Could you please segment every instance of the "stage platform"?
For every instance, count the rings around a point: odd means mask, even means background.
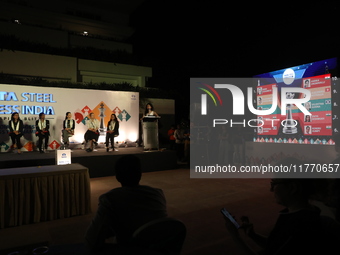
[[[89,153],[82,149],[76,149],[72,150],[72,154],[71,163],[78,163],[88,168],[91,178],[110,176],[115,176],[114,167],[115,163],[122,155],[131,154],[135,155],[140,158],[142,166],[142,172],[151,172],[156,171],[169,170],[178,168],[176,156],[176,152],[171,150],[157,151],[159,150],[151,151],[146,151],[141,147],[129,147],[125,148],[117,148],[119,151],[114,151],[106,152],[105,148],[99,148],[94,151]],[[56,154],[54,150],[51,150],[46,153],[32,152],[22,152],[21,154],[13,153],[0,153],[0,169],[37,166],[54,165],[56,164],[55,157]]]

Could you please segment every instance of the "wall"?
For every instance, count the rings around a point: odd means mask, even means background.
[[[152,68],[147,67],[123,64],[80,59],[69,57],[45,54],[4,50],[0,52],[0,72],[8,74],[12,74],[26,76],[37,76],[49,80],[63,80],[73,82],[88,82],[99,83],[103,82],[110,83],[120,83],[125,82],[144,87],[145,85],[145,77],[152,77]]]
[[[131,83],[136,86],[137,85],[144,87],[145,85],[145,77],[152,77],[152,68],[148,67],[140,66],[129,65],[116,63],[103,62],[95,61],[91,60],[79,59],[78,65],[78,69],[83,82],[104,82],[108,83],[125,82]]]
[[[61,56],[35,53],[16,51],[12,51],[4,50],[0,52],[0,72],[8,74],[20,75],[27,76],[37,76],[52,80],[54,79],[58,80],[59,79],[73,82],[77,82],[77,60],[76,58]]]
[[[98,49],[108,50],[113,51],[120,50],[132,54],[133,49],[131,44],[106,40],[99,39],[97,38],[87,37],[76,35],[69,35],[69,46],[74,47],[92,47]]]

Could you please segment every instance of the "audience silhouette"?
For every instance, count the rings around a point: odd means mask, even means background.
[[[336,247],[339,236],[335,234],[334,227],[338,223],[331,219],[324,220],[320,215],[320,209],[310,203],[311,196],[315,194],[316,188],[318,184],[318,180],[312,179],[305,179],[277,178],[270,181],[270,191],[273,192],[276,202],[285,207],[279,214],[278,218],[274,227],[268,236],[263,236],[255,232],[254,227],[247,216],[240,217],[241,225],[240,229],[243,229],[246,235],[252,239],[263,250],[259,253],[255,252],[241,237],[237,229],[228,218],[224,217],[225,219],[226,228],[234,239],[247,254],[273,254],[277,255],[286,254],[318,254],[331,252]],[[277,163],[278,165],[301,164],[302,162],[292,157],[288,157]]]
[[[159,218],[167,217],[166,202],[165,197],[162,190],[148,186],[140,185],[141,175],[141,164],[139,158],[133,155],[126,155],[117,160],[115,167],[115,174],[122,187],[115,188],[104,194],[99,197],[99,204],[97,212],[88,229],[85,238],[86,245],[91,251],[97,254],[113,251],[117,245],[110,243],[106,243],[106,239],[110,237],[115,237],[115,242],[120,246],[128,245],[135,230],[146,223]]]

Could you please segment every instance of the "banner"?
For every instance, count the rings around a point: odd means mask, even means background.
[[[139,92],[110,91],[43,87],[0,84],[0,146],[1,152],[8,151],[12,143],[8,134],[8,123],[13,112],[18,112],[21,119],[24,123],[24,133],[21,139],[22,147],[23,151],[32,151],[35,147],[37,141],[35,123],[39,117],[39,113],[44,112],[46,119],[50,121],[50,126],[49,149],[58,149],[62,144],[62,137],[63,121],[67,112],[72,112],[72,117],[76,123],[74,135],[69,140],[71,144],[80,145],[84,140],[84,135],[87,129],[86,122],[89,118],[89,114],[93,112],[100,123],[100,136],[98,142],[100,144],[105,142],[106,131],[106,127],[112,113],[116,114],[120,125],[119,132],[119,136],[114,140],[120,142],[129,141],[134,142],[138,139],[139,117]]]

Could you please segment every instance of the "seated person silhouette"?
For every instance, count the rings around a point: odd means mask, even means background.
[[[115,250],[115,245],[106,243],[106,239],[114,236],[118,245],[124,245],[128,244],[135,230],[146,223],[159,218],[167,217],[166,202],[165,197],[162,190],[148,186],[140,185],[141,175],[141,164],[139,158],[133,155],[126,155],[117,160],[115,167],[116,178],[122,187],[115,188],[100,196],[98,210],[87,231],[85,237],[85,242],[90,251],[102,254],[106,252]]]
[[[285,207],[280,213],[275,225],[268,237],[255,233],[253,224],[249,220],[247,216],[240,217],[241,223],[239,229],[243,229],[246,235],[252,239],[263,250],[259,253],[256,252],[246,244],[239,234],[238,229],[233,225],[229,219],[225,217],[225,224],[228,231],[234,239],[240,246],[244,250],[245,254],[273,254],[277,255],[286,254],[330,254],[336,243],[333,237],[326,232],[322,224],[322,220],[320,216],[320,209],[310,204],[309,199],[314,192],[315,182],[313,179],[295,179],[284,178],[280,179],[272,179],[271,184],[271,190],[277,203]],[[301,162],[293,158],[288,158],[278,164],[284,165],[291,161],[294,164]]]

